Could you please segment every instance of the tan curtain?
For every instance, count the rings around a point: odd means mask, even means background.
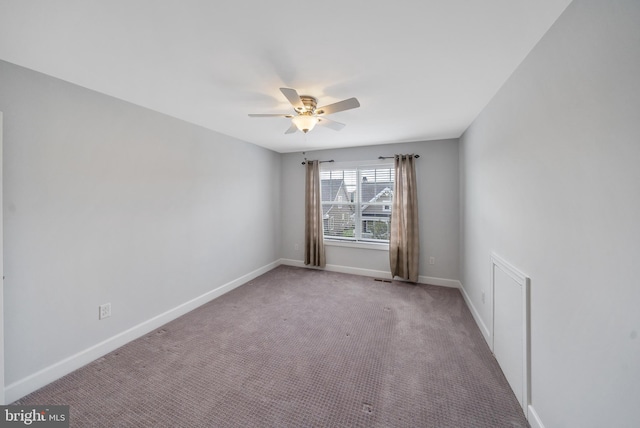
[[[395,177],[389,250],[391,274],[414,282],[418,282],[419,248],[418,209],[414,155],[395,155]]]
[[[306,161],[305,211],[305,264],[320,267],[324,267],[326,263],[323,239],[323,217],[321,202],[319,166],[319,161]]]

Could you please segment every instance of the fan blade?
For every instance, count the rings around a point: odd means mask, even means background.
[[[287,88],[279,88],[283,94],[288,100],[294,108],[300,111],[306,111],[304,104],[303,104],[299,95],[295,89]]]
[[[342,111],[355,108],[360,107],[359,101],[355,98],[350,98],[345,100],[338,102],[316,109],[316,114],[321,115],[331,114]]]
[[[292,118],[293,116],[294,115],[286,114],[250,114],[247,116],[252,117],[279,117]]]
[[[297,128],[295,124],[292,124],[285,132],[285,134],[289,134],[294,133],[297,131]]]
[[[318,120],[318,124],[329,128],[334,130],[339,131],[345,127],[346,125],[342,123],[335,121],[329,119],[324,117],[318,117],[319,121]]]

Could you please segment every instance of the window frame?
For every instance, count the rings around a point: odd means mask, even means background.
[[[362,215],[363,207],[361,206],[366,205],[365,209],[370,206],[380,206],[382,212],[389,213],[389,217],[384,217],[389,230],[391,225],[392,204],[395,176],[394,165],[393,160],[384,159],[377,161],[363,161],[331,163],[332,164],[321,164],[320,171],[321,178],[320,181],[321,188],[323,179],[322,174],[331,171],[344,171],[355,170],[356,176],[355,184],[356,188],[355,193],[358,199],[352,202],[349,194],[346,201],[344,199],[340,200],[342,206],[346,205],[354,207],[353,221],[354,223],[354,237],[328,236],[324,234],[325,231],[323,227],[323,238],[325,245],[385,250],[389,249],[389,239],[379,239],[363,237],[363,222],[367,222],[376,221],[375,218],[368,218]],[[373,169],[389,170],[391,187],[390,190],[391,200],[385,200],[380,202],[364,201],[360,201],[362,194],[362,172]],[[325,201],[321,200],[321,206],[337,206],[337,201]]]

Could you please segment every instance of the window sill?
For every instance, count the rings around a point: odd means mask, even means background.
[[[368,242],[364,242],[362,241],[358,242],[337,240],[333,240],[325,238],[324,241],[324,245],[327,246],[345,247],[365,249],[373,250],[388,251],[389,249],[389,244],[384,243]]]

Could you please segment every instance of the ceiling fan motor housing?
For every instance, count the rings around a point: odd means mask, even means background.
[[[305,111],[312,113],[314,113],[317,106],[317,99],[314,97],[306,95],[302,95],[301,94],[300,99],[304,106],[305,107]],[[300,107],[295,109],[299,112],[303,111]]]

